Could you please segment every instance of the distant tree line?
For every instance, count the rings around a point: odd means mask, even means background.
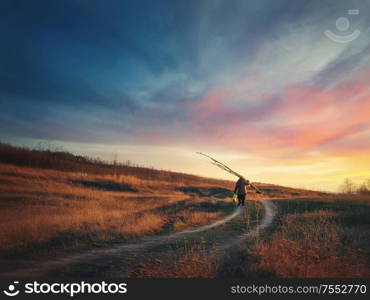
[[[102,160],[98,158],[92,158],[83,156],[75,155],[71,153],[54,148],[54,151],[50,146],[45,149],[30,149],[23,147],[17,147],[0,142],[0,163],[10,164],[34,168],[49,169],[71,172],[77,172],[104,175],[110,175],[114,176],[125,175],[129,175],[137,177],[141,179],[150,180],[157,180],[182,183],[197,182],[216,184],[228,184],[229,182],[225,180],[214,179],[188,174],[155,169],[151,167],[145,167],[135,164],[130,161],[123,162],[118,162],[116,157],[112,162]]]
[[[359,184],[354,183],[352,180],[347,178],[344,181],[340,186],[339,188],[339,192],[346,194],[370,194],[370,178],[366,179],[363,183]]]

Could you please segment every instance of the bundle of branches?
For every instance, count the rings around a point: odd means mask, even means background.
[[[233,170],[223,163],[215,159],[208,155],[201,152],[198,152],[196,153],[204,156],[210,159],[211,159],[212,163],[213,164],[222,169],[226,171],[231,174],[244,179],[244,177],[238,173]],[[254,188],[257,192],[261,193],[261,192],[257,187],[252,184],[249,185]]]
[[[216,160],[210,156],[201,152],[196,152],[199,154],[207,157],[212,160],[212,164],[213,164],[222,169],[230,173],[231,174],[241,178],[243,178],[243,176],[229,168],[229,167],[219,161]]]

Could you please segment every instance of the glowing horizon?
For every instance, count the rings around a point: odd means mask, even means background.
[[[353,169],[348,169],[348,159],[344,157],[333,157],[326,161],[318,160],[312,152],[313,159],[298,163],[292,162],[288,165],[271,164],[266,158],[250,156],[233,152],[210,152],[218,159],[222,161],[251,180],[264,183],[281,185],[296,188],[301,188],[322,191],[337,192],[340,184],[348,178],[359,184],[370,177],[367,168],[363,168],[363,162],[367,157],[356,157],[355,164],[352,165]],[[208,160],[196,154],[199,149],[189,149],[170,147],[143,145],[113,145],[69,143],[57,141],[35,140],[31,139],[17,140],[8,139],[4,142],[19,146],[26,146],[32,148],[48,148],[71,152],[71,153],[111,161],[115,159],[123,163],[129,161],[140,166],[185,173],[214,178],[236,180],[235,176],[229,174],[212,165]],[[305,181],[302,181],[302,172],[305,172]],[[293,178],[287,175],[294,174]]]

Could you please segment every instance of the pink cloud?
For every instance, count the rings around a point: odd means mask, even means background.
[[[277,95],[254,92],[250,83],[243,83],[240,87],[218,88],[211,91],[203,98],[198,101],[187,104],[183,107],[184,119],[176,119],[160,120],[163,115],[158,107],[151,114],[150,120],[156,119],[160,121],[149,126],[141,121],[140,116],[134,127],[136,141],[163,145],[220,147],[225,149],[265,155],[272,157],[285,157],[295,155],[303,155],[307,152],[314,151],[321,151],[330,152],[339,151],[338,147],[350,152],[360,144],[366,146],[366,142],[353,142],[348,138],[370,128],[370,89],[367,82],[370,76],[370,70],[354,78],[331,89],[321,89],[308,85],[297,85],[287,87]],[[341,140],[349,141],[340,143]]]
[[[287,87],[278,98],[260,93],[259,102],[247,103],[235,105],[233,98],[241,95],[230,90],[216,90],[209,93],[206,97],[190,107],[192,119],[191,125],[192,131],[198,135],[202,136],[202,132],[205,128],[207,133],[203,138],[209,143],[219,143],[221,138],[230,146],[240,150],[245,149],[261,152],[281,153],[312,150],[362,131],[370,127],[370,90],[367,82],[370,72],[366,71],[357,78],[351,81],[343,83],[330,90],[320,89],[308,85]],[[247,93],[244,98],[250,98]]]

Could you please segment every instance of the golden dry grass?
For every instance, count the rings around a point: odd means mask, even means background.
[[[20,167],[0,163],[0,255],[7,255],[13,252],[20,253],[43,247],[47,249],[76,248],[90,247],[95,242],[130,239],[171,229],[178,231],[208,223],[220,217],[223,212],[217,211],[205,211],[207,206],[215,203],[215,199],[186,194],[176,189],[184,185],[183,183],[140,178],[123,175],[97,175]],[[360,228],[366,217],[362,212],[361,205],[370,205],[369,196],[363,195],[334,195],[261,184],[261,188],[267,190],[264,195],[249,193],[248,200],[264,198],[279,200],[293,199],[280,212],[286,215],[277,229],[268,241],[257,240],[251,251],[259,260],[254,266],[255,271],[277,277],[354,277],[369,276],[369,263],[365,253],[359,250],[368,238],[369,232]],[[202,245],[194,245],[181,255],[166,259],[167,263],[154,261],[142,266],[136,275],[140,277],[216,277],[215,257],[207,256]],[[346,216],[340,211],[323,208],[337,205],[339,196],[346,204]],[[306,207],[306,200],[320,208],[303,212],[297,210],[298,206]],[[195,181],[191,187],[216,187],[211,184],[201,184]],[[340,225],[339,218],[344,222],[354,222],[356,226],[348,227]],[[224,188],[232,189],[232,183],[225,183]],[[362,221],[357,220],[362,213]],[[351,242],[344,243],[343,238]],[[249,225],[249,216],[246,221]]]
[[[258,263],[254,265],[254,270],[270,276],[279,277],[307,277],[311,278],[324,277],[362,277],[369,276],[368,262],[367,257],[349,245],[345,245],[341,242],[340,231],[340,226],[334,222],[334,218],[339,215],[335,212],[323,210],[299,214],[291,214],[284,217],[282,224],[272,236],[270,241],[258,242],[253,247],[251,252],[259,259]]]
[[[165,261],[159,260],[160,259],[151,260],[145,264],[142,264],[137,270],[133,271],[131,275],[133,277],[148,278],[214,278],[217,274],[217,268],[215,256],[207,254],[205,249],[201,242],[200,244],[195,244],[186,249],[186,252],[182,255],[177,255],[172,253],[168,254],[168,257],[165,257]]]
[[[178,231],[180,231],[189,226],[189,223],[192,227],[193,226],[210,222],[211,221],[220,217],[220,213],[218,212],[206,212],[186,211],[182,211],[176,215],[176,219],[173,225],[174,229]]]
[[[170,212],[159,208],[175,204],[179,201],[184,200],[184,193],[175,190],[168,182],[145,180],[129,176],[119,176],[119,177],[91,175],[84,173],[70,173],[52,170],[43,170],[12,166],[2,164],[0,168],[0,253],[5,254],[18,250],[24,249],[59,238],[65,248],[68,243],[76,245],[85,243],[86,239],[90,241],[97,241],[127,238],[160,232],[170,218]],[[207,222],[218,214],[210,214],[206,218],[203,212],[190,213],[184,220],[184,227]],[[122,186],[122,190],[111,190],[107,188],[99,189],[81,184],[80,182],[92,184],[98,182],[111,183],[115,189]],[[205,200],[193,198],[190,200],[194,202]],[[131,192],[131,188],[140,192]]]

